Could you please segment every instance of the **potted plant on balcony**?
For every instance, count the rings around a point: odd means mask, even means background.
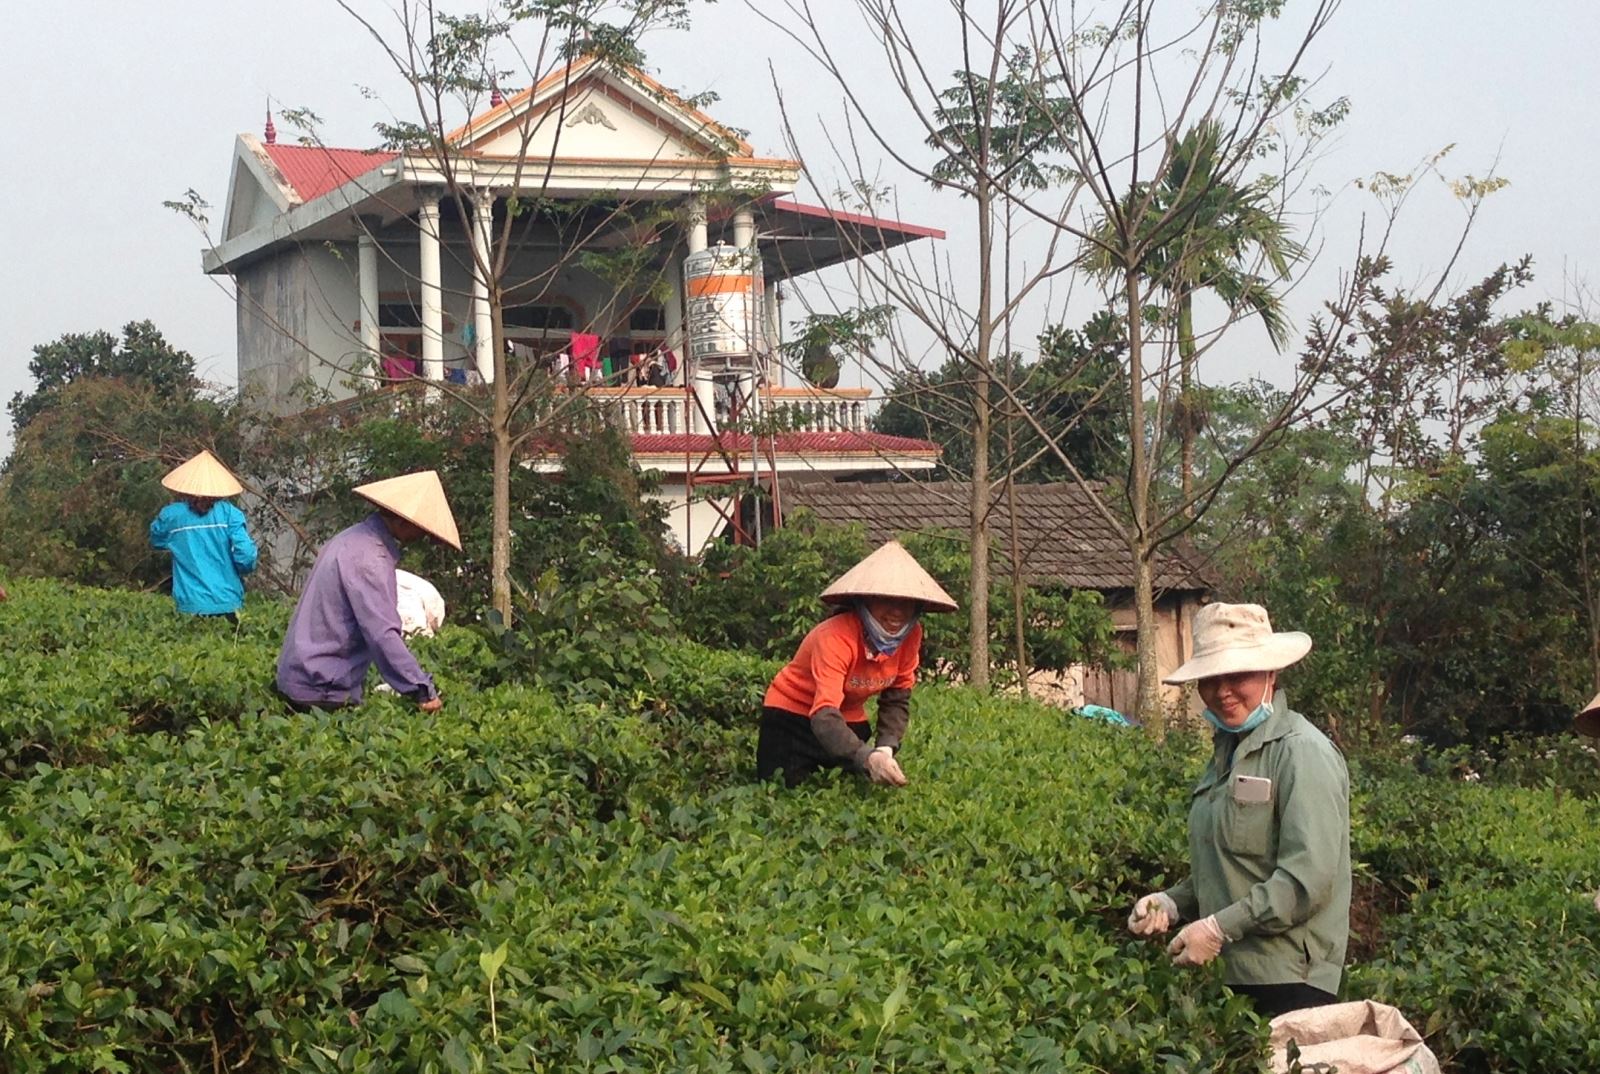
[[[816,342],[806,347],[802,357],[801,371],[809,383],[818,388],[827,389],[836,388],[840,379],[841,369],[838,357],[826,342]]]
[[[826,314],[813,314],[794,324],[797,337],[783,345],[783,353],[790,362],[798,360],[802,375],[815,387],[826,390],[836,388],[840,379],[843,362],[841,355],[852,350],[864,353],[872,343],[886,333],[893,308],[887,304]]]

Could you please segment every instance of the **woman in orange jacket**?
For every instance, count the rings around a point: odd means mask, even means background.
[[[757,750],[758,778],[769,779],[781,771],[787,785],[793,786],[821,769],[846,767],[865,772],[874,783],[903,787],[907,781],[895,757],[909,721],[909,700],[919,662],[922,630],[919,620],[924,611],[956,611],[956,603],[898,542],[890,541],[825,589],[821,598],[839,609],[809,632],[792,659],[775,677],[765,696]],[[868,744],[872,734],[864,702],[878,696],[876,744]]]

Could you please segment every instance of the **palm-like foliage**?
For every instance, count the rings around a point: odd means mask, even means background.
[[[1244,313],[1259,317],[1276,349],[1286,345],[1291,328],[1275,285],[1304,254],[1273,202],[1270,179],[1242,185],[1231,180],[1222,124],[1212,119],[1194,126],[1171,146],[1167,168],[1157,181],[1132,188],[1122,204],[1121,221],[1107,215],[1094,229],[1095,241],[1086,245],[1084,265],[1101,280],[1123,272],[1130,263],[1167,295],[1177,318],[1176,330],[1180,361],[1180,395],[1173,412],[1182,438],[1182,492],[1186,501],[1191,495],[1195,437],[1206,422],[1193,388],[1196,345],[1192,302],[1196,293],[1209,290],[1225,303],[1233,316]]]

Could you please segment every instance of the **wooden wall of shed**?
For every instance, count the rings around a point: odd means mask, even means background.
[[[1155,602],[1158,627],[1157,654],[1158,671],[1163,677],[1189,658],[1193,650],[1192,621],[1201,602],[1196,591],[1165,595]],[[1136,672],[1133,668],[1112,670],[1089,668],[1084,675],[1084,703],[1102,705],[1132,715],[1137,689]],[[1135,651],[1135,612],[1130,595],[1107,594],[1107,602],[1118,633],[1118,643],[1131,659]],[[1189,688],[1163,685],[1161,692],[1170,714],[1196,719],[1202,709],[1197,697]]]

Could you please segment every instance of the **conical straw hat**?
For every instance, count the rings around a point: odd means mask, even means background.
[[[958,605],[932,576],[928,574],[907,550],[896,541],[891,540],[854,566],[825,590],[821,596],[824,601],[836,604],[846,603],[857,597],[877,596],[910,599],[920,602],[927,611],[957,611]]]
[[[160,482],[163,486],[180,495],[210,498],[223,498],[238,495],[244,491],[242,486],[227,468],[208,449],[201,452],[167,473]]]
[[[1598,694],[1576,716],[1574,724],[1575,731],[1593,737],[1600,737],[1600,694]]]
[[[436,471],[428,470],[383,480],[355,487],[352,491],[373,503],[413,523],[440,540],[460,551],[462,547],[457,526]]]

